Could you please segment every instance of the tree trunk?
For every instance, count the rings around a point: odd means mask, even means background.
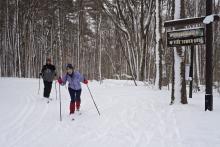
[[[101,30],[102,16],[100,12],[99,23],[98,27],[99,37],[99,80],[101,85],[102,81],[102,67],[101,69],[102,63],[102,31]]]
[[[155,32],[156,36],[156,47],[155,52],[156,56],[156,60],[155,65],[156,63],[156,72],[155,87],[161,90],[162,86],[162,54],[161,37],[161,33],[162,35],[161,30],[162,26],[161,25],[161,13],[160,15],[161,9],[161,2],[160,0],[156,0],[156,11],[155,9],[156,16],[155,21],[156,19],[156,30],[155,28],[156,34]]]
[[[174,95],[175,99],[177,99],[183,104],[187,104],[186,88],[185,73],[185,48],[181,47],[175,47],[174,50],[174,57],[175,75],[175,88]],[[184,17],[184,0],[175,0],[175,10],[174,19],[179,19]]]

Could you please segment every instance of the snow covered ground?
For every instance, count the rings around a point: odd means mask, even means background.
[[[66,87],[61,87],[62,105],[62,113],[63,119],[61,123],[59,120],[59,102],[56,98],[56,92],[53,84],[51,98],[54,98],[48,105],[42,97],[42,81],[40,95],[37,94],[38,88],[38,79],[0,78],[0,147],[93,147],[220,147],[220,97],[216,92],[214,95],[214,112],[204,112],[204,92],[194,94],[193,99],[188,99],[189,105],[176,104],[169,106],[170,98],[170,92],[166,90],[159,91],[151,88],[146,88],[141,82],[138,87],[133,86],[133,82],[125,81],[105,80],[101,86],[98,82],[90,82],[89,85],[102,116],[99,116],[90,97],[87,87],[83,84],[82,101],[82,115],[76,116],[74,122],[69,119],[69,95]]]

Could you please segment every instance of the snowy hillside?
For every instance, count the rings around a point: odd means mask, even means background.
[[[90,82],[89,85],[102,116],[98,115],[88,91],[87,87],[83,84],[82,101],[82,115],[75,116],[75,120],[71,121],[69,117],[69,103],[70,99],[67,89],[61,86],[62,106],[62,111],[63,121],[59,122],[59,102],[56,98],[56,93],[53,85],[51,98],[54,98],[48,105],[42,97],[43,84],[41,80],[41,88],[40,95],[37,94],[38,88],[38,79],[0,78],[0,147],[93,147],[220,147],[220,97],[215,92],[214,97],[214,112],[204,112],[204,92],[194,94],[193,99],[188,99],[189,104],[185,105],[177,104],[170,106],[170,92],[165,90],[160,91],[147,88],[141,83],[138,84],[142,86],[135,87],[132,82],[126,81],[105,80],[101,86],[98,82]]]

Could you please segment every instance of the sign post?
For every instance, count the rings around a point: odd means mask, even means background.
[[[182,46],[191,46],[191,52],[190,65],[189,78],[190,82],[189,93],[189,98],[192,98],[193,82],[193,63],[194,49],[194,45],[200,45],[205,44],[205,33],[204,28],[200,27],[199,28],[183,29],[172,31],[167,32],[167,46],[171,47]]]
[[[212,61],[213,53],[212,55],[213,49],[213,44],[212,46],[213,40],[213,29],[212,22],[208,23],[210,24],[206,24],[206,76],[205,74],[206,79],[206,83],[205,106],[205,111],[207,110],[212,111],[213,109],[213,88],[212,90],[213,76]],[[212,15],[212,8],[213,0],[206,0],[206,16],[211,15]]]
[[[184,30],[179,30],[167,33],[167,44],[169,47],[180,46],[193,45],[206,44],[206,76],[205,74],[206,80],[206,84],[205,105],[205,111],[207,110],[212,111],[213,109],[213,88],[212,90],[213,76],[212,62],[213,54],[213,44],[212,46],[213,40],[213,29],[212,22],[209,22],[206,26],[206,31],[205,35],[200,35],[202,36],[197,35],[195,35],[199,33],[194,33],[196,32],[200,32],[198,28],[190,29],[190,31]],[[190,18],[182,19],[167,21],[164,23],[164,27],[184,26],[189,25],[203,23],[204,19],[209,16],[213,16],[213,21],[219,21],[220,19],[220,15],[212,14],[213,0],[206,0],[206,16],[194,18]],[[187,34],[191,34],[190,33],[188,33],[192,31],[194,32],[190,35],[186,35]],[[180,38],[175,39],[175,35]],[[181,34],[186,34],[185,35],[179,35]],[[178,32],[183,32],[181,33],[176,33]],[[204,38],[206,38],[205,40],[204,42]]]
[[[191,49],[191,60],[190,58],[191,62],[190,60],[191,64],[190,62],[190,68],[189,77],[191,77],[190,80],[190,85],[189,94],[189,98],[192,98],[193,82],[193,63],[194,51],[194,47],[192,44]]]

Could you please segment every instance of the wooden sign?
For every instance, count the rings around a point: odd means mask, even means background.
[[[205,33],[204,28],[200,27],[198,28],[182,29],[177,30],[173,31],[167,32],[167,46],[170,47],[185,46],[198,45],[205,44]]]

